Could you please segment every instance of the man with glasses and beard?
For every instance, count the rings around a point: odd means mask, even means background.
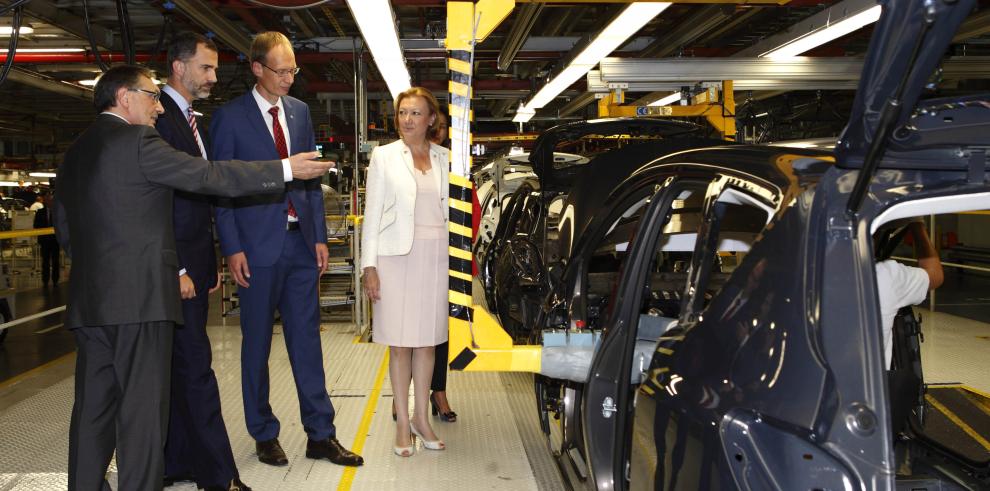
[[[219,287],[212,228],[212,200],[210,196],[176,191],[173,204],[173,221],[179,265],[179,280],[184,323],[176,325],[173,341],[169,428],[165,450],[165,484],[188,480],[207,490],[250,490],[239,478],[221,408],[217,379],[211,367],[212,356],[210,341],[206,331],[210,293]],[[203,130],[196,121],[199,115],[193,108],[194,101],[208,98],[217,81],[218,53],[214,42],[199,34],[187,32],[175,36],[168,48],[168,77],[161,100],[165,113],[157,119],[156,127],[163,139],[177,149],[198,157],[209,158]]]

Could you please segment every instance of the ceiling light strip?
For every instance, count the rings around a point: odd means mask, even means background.
[[[388,0],[347,0],[347,4],[370,51],[377,67],[384,79],[393,98],[397,98],[400,93],[411,87],[411,79],[400,45],[395,20],[394,13]],[[390,24],[382,19],[392,20]]]
[[[578,53],[563,70],[558,73],[525,104],[530,119],[535,112],[548,104],[571,85],[582,77],[602,59],[617,49],[644,26],[672,4],[664,2],[641,2],[630,4],[597,35],[594,40]]]

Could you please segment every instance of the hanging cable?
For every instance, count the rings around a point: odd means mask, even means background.
[[[120,30],[126,63],[133,65],[136,61],[133,30],[130,21],[127,8],[127,0],[116,0],[116,7],[118,19],[118,23]]]
[[[20,7],[25,4],[31,1],[29,0],[17,0],[6,6],[0,8],[0,16],[5,15],[9,11],[16,8]]]
[[[163,14],[163,23],[156,44],[152,61],[154,63],[158,63],[162,58],[162,54],[167,31],[172,33],[174,38],[174,26],[171,21],[171,14],[167,12]],[[171,69],[166,66],[168,62],[167,57],[161,62],[163,67],[165,66],[167,72]]]
[[[0,86],[5,82],[9,73],[13,66],[13,62],[16,55],[16,49],[20,30],[23,5],[24,1],[13,9],[12,31],[8,47],[6,59],[0,72]]]
[[[91,23],[89,15],[89,7],[88,0],[83,0],[84,24],[86,36],[94,55],[95,62],[102,72],[105,72],[109,70],[109,65],[103,62],[100,52],[91,29]]]

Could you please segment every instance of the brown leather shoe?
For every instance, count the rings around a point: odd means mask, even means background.
[[[363,465],[364,461],[362,457],[343,447],[336,438],[329,438],[325,440],[308,440],[306,452],[306,457],[313,459],[327,459],[333,463],[344,466],[350,466],[354,467]]]
[[[205,491],[252,491],[250,487],[245,484],[238,478],[233,478],[230,482],[226,487],[222,486],[209,486],[205,488]]]
[[[288,464],[286,455],[279,443],[277,437],[267,441],[262,441],[256,442],[256,451],[260,462],[274,466],[284,466]]]

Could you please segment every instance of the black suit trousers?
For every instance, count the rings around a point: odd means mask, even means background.
[[[52,235],[48,237],[43,237],[39,242],[39,247],[41,256],[42,278],[43,284],[47,285],[50,278],[54,284],[58,284],[60,273],[60,251],[58,243]]]
[[[222,413],[217,379],[211,367],[212,356],[210,340],[206,332],[209,298],[207,290],[197,291],[197,296],[182,302],[184,325],[177,325],[173,341],[170,417],[168,436],[165,452],[166,458],[165,474],[172,476],[193,475],[198,486],[204,487],[217,486],[225,487],[234,478],[239,477]]]
[[[162,490],[163,449],[167,420],[171,348],[174,326],[173,322],[149,322],[145,323],[77,328],[73,330],[77,345],[75,396],[71,419],[69,442],[69,490],[89,491],[107,488],[105,475],[115,448],[117,452],[118,490]]]

